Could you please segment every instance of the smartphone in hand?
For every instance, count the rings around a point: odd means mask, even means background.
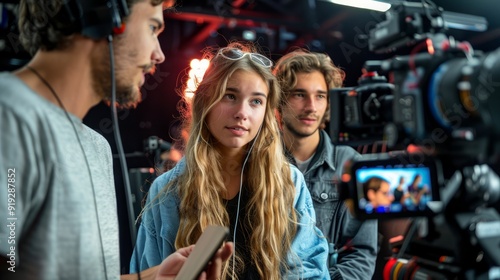
[[[188,257],[175,279],[184,280],[193,280],[198,278],[217,251],[219,249],[229,233],[228,227],[212,225],[207,227],[197,241],[193,250]]]

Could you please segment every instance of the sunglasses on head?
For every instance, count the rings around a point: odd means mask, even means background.
[[[239,60],[248,55],[252,61],[262,66],[267,68],[271,68],[273,66],[273,62],[268,58],[263,55],[256,53],[250,53],[241,51],[240,49],[226,47],[219,50],[218,55],[220,55],[225,58],[229,60]]]

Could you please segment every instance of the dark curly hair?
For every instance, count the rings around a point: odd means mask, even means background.
[[[69,9],[69,7],[74,6],[77,0],[21,0],[19,6],[19,20],[18,24],[20,35],[19,39],[25,50],[32,54],[36,53],[39,49],[47,51],[58,49],[63,49],[70,44],[69,36],[79,31],[71,24],[69,24],[70,20],[64,16],[64,9]],[[130,10],[137,2],[148,1],[155,6],[163,3],[164,7],[168,8],[173,6],[175,0],[126,0],[127,4]],[[94,1],[84,0],[86,7]],[[100,2],[105,0],[96,0]]]

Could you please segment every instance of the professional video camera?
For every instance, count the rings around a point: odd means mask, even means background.
[[[391,279],[452,279],[500,279],[500,216],[498,212],[500,197],[500,180],[494,169],[500,153],[500,49],[487,54],[475,52],[470,44],[458,41],[444,33],[449,28],[461,27],[471,30],[484,30],[487,22],[483,18],[446,12],[429,1],[395,3],[386,15],[386,20],[378,24],[370,31],[369,42],[370,50],[381,54],[409,47],[410,55],[395,56],[387,60],[366,62],[358,87],[335,89],[330,92],[331,114],[330,133],[333,143],[357,146],[382,141],[391,149],[389,153],[365,155],[346,164],[342,178],[343,186],[339,191],[354,215],[361,219],[372,218],[414,217],[415,221],[423,220],[428,223],[415,222],[406,235],[399,252],[397,260],[389,264],[385,275]],[[377,203],[377,196],[386,197],[385,201]],[[413,182],[409,187],[402,182]],[[387,74],[389,81],[379,73]]]

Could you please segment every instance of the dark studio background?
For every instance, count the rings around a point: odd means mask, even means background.
[[[366,41],[359,37],[384,18],[382,13],[336,5],[327,1],[313,0],[178,0],[177,11],[165,13],[165,30],[160,36],[160,42],[166,58],[165,62],[158,66],[156,73],[148,78],[142,90],[144,100],[134,109],[120,110],[118,114],[122,140],[129,169],[155,167],[153,155],[145,153],[143,143],[148,137],[155,136],[169,142],[174,142],[180,138],[178,130],[179,123],[177,105],[191,58],[202,58],[202,50],[207,47],[223,46],[232,40],[244,40],[243,35],[246,32],[254,33],[256,42],[268,56],[276,60],[289,49],[298,46],[315,51],[328,53],[336,65],[345,70],[346,74],[345,86],[355,86],[365,60],[387,58],[391,55],[377,55],[370,52]],[[500,47],[500,19],[495,8],[498,4],[496,0],[434,0],[443,10],[487,17],[489,25],[487,32],[450,31],[457,39],[469,41],[474,49],[488,52]],[[0,0],[2,7],[0,26],[0,71],[16,69],[26,63],[29,56],[22,49],[17,39],[15,8],[17,1]],[[130,237],[122,175],[117,160],[115,160],[115,176],[120,223],[122,272],[127,272],[132,247]],[[110,108],[104,104],[99,104],[90,111],[84,120],[85,123],[99,132],[108,140],[116,156],[116,150],[111,121]],[[149,185],[143,180],[154,176],[147,172],[140,172],[131,177],[131,188],[136,191]]]

